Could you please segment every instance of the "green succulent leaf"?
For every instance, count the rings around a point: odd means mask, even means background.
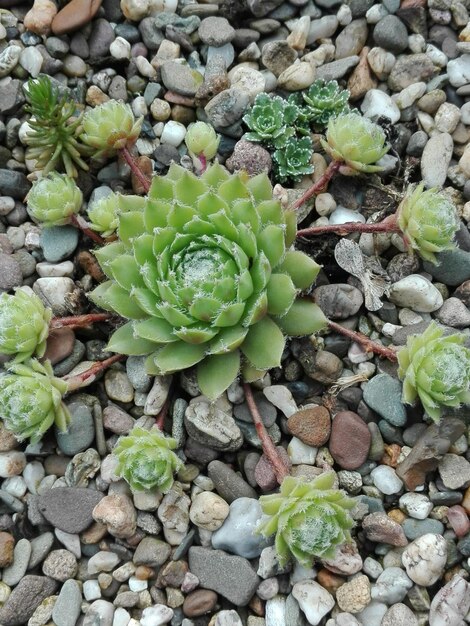
[[[328,321],[318,305],[306,299],[297,299],[290,308],[286,314],[276,319],[276,322],[283,332],[290,336],[300,336],[312,334],[325,330],[328,326]]]
[[[257,369],[264,370],[279,366],[281,362],[281,358],[285,345],[285,339],[279,327],[271,318],[265,317],[251,327],[241,347],[243,353],[251,364]]]
[[[155,350],[158,346],[156,342],[137,336],[134,331],[134,327],[132,322],[128,322],[115,331],[111,337],[106,349],[109,351],[119,353],[138,356],[147,354],[150,352]]]
[[[307,289],[311,286],[316,279],[321,267],[321,266],[303,252],[295,250],[290,250],[286,253],[285,257],[277,269],[288,274],[297,288],[302,290]]]
[[[228,352],[224,354],[208,356],[197,365],[197,374],[198,384],[203,394],[210,399],[214,400],[222,394],[227,389],[237,376],[240,369],[240,353],[237,351]]]

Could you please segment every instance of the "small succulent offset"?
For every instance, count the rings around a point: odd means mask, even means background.
[[[333,472],[326,472],[310,481],[300,478],[288,476],[281,482],[280,493],[260,497],[261,508],[266,517],[262,519],[256,531],[266,537],[275,534],[275,545],[280,564],[284,565],[292,555],[303,567],[310,567],[314,558],[333,558],[337,547],[351,540],[350,530],[355,524],[349,512],[356,504],[354,499],[348,497],[344,491],[333,488],[335,476]]]
[[[82,157],[90,154],[89,148],[80,143],[76,136],[81,122],[81,114],[76,116],[76,103],[65,95],[60,96],[58,88],[53,85],[49,77],[43,76],[36,79],[30,79],[25,90],[27,102],[25,109],[32,116],[28,121],[28,129],[25,142],[29,146],[26,153],[27,159],[36,159],[36,168],[46,175],[61,165],[69,177],[74,177],[78,175],[76,166],[84,170],[88,170],[87,164],[83,161]]]
[[[356,113],[347,113],[329,119],[326,136],[326,140],[320,139],[321,143],[326,152],[336,161],[344,162],[346,169],[343,165],[341,172],[349,174],[377,172],[383,170],[381,166],[375,164],[389,149],[384,131],[376,124]]]
[[[412,404],[419,398],[427,414],[435,421],[439,421],[444,407],[457,407],[461,404],[470,402],[470,350],[463,345],[467,337],[462,333],[445,336],[442,328],[433,321],[421,335],[414,335],[408,338],[407,345],[398,351],[399,376],[403,381],[403,403]]]
[[[49,324],[52,314],[51,310],[45,308],[40,298],[29,288],[19,288],[13,296],[3,292],[0,296],[0,353],[10,356],[14,356],[13,362],[25,361],[34,355],[42,357],[46,348],[46,341],[49,331]]]
[[[350,109],[348,103],[350,93],[348,90],[340,88],[336,80],[326,81],[322,79],[318,79],[311,85],[307,91],[301,93],[305,105],[301,111],[313,125],[319,129],[324,128],[328,123],[331,117],[335,117],[341,114],[349,113]]]
[[[277,149],[273,155],[274,167],[277,180],[282,183],[288,180],[298,181],[301,177],[312,173],[314,168],[311,162],[313,151],[313,145],[310,137],[303,137],[299,139],[290,138],[282,149]]]
[[[133,195],[124,195],[117,193],[110,193],[109,195],[93,202],[88,206],[87,211],[91,229],[101,233],[103,237],[109,237],[115,233],[119,223],[119,214],[123,212],[143,209],[145,201],[141,196]]]
[[[120,438],[113,451],[113,455],[117,458],[119,463],[116,470],[117,474],[125,479],[134,491],[150,490],[157,488],[163,493],[168,493],[174,481],[173,476],[184,464],[172,450],[176,448],[177,444],[175,440],[165,436],[156,426],[149,431],[136,426],[127,436]]]
[[[47,177],[41,178],[34,183],[26,198],[27,204],[27,212],[35,221],[46,227],[57,226],[66,224],[70,222],[71,217],[79,212],[83,201],[82,193],[75,183],[73,179],[64,174],[59,174],[55,172],[51,172]]]
[[[218,136],[213,127],[209,124],[199,121],[189,125],[185,138],[185,142],[189,152],[193,155],[198,156],[202,155],[207,159],[211,159],[215,157],[220,141],[220,136]]]
[[[437,265],[436,253],[455,248],[454,237],[459,228],[459,221],[455,207],[445,194],[435,189],[424,190],[424,182],[410,189],[401,203],[397,212],[397,223],[404,235],[406,243],[424,259]]]
[[[84,113],[82,121],[82,133],[80,137],[83,142],[95,150],[93,155],[95,158],[112,156],[119,150],[127,148],[135,142],[139,136],[142,124],[143,118],[136,120],[130,106],[126,103],[110,100]]]
[[[279,366],[285,343],[285,335],[307,335],[326,327],[326,319],[317,305],[310,301],[297,298],[298,292],[311,286],[321,267],[304,253],[290,249],[296,236],[296,213],[282,210],[280,203],[272,199],[272,187],[265,173],[250,179],[246,173],[230,174],[219,164],[213,164],[199,178],[173,163],[167,175],[154,178],[143,210],[122,212],[119,216],[118,240],[95,252],[99,262],[109,280],[98,286],[89,296],[96,304],[131,320],[112,335],[108,347],[111,351],[132,355],[148,355],[146,367],[149,374],[160,375],[175,372],[197,365],[198,385],[207,397],[216,398],[235,380],[242,363],[245,380],[255,380],[270,368]]]
[[[293,124],[299,114],[299,108],[291,102],[289,102],[278,96],[270,96],[264,92],[256,96],[253,106],[243,118],[243,120],[247,125],[251,132],[247,133],[244,138],[249,141],[263,143],[268,146],[272,146],[276,148],[282,148],[286,143],[288,139],[294,135],[295,131]]]
[[[39,441],[48,429],[54,424],[62,431],[66,431],[70,419],[70,415],[62,400],[63,395],[67,389],[67,383],[53,375],[52,367],[48,361],[41,364],[35,359],[31,359],[27,362],[11,364],[8,368],[8,372],[0,377],[0,414],[7,429],[14,433],[18,440],[30,439],[31,443]]]

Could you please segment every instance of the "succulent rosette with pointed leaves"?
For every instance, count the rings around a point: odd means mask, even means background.
[[[285,100],[279,96],[270,96],[264,92],[256,96],[253,106],[243,118],[243,120],[247,125],[251,132],[247,133],[243,138],[249,141],[259,142],[279,148],[283,147],[287,141],[295,132],[293,124],[299,114],[299,108],[294,104]]]
[[[419,398],[427,414],[435,421],[439,421],[443,411],[444,407],[458,407],[461,403],[470,403],[470,350],[463,345],[467,338],[463,333],[444,336],[444,329],[433,321],[422,334],[408,337],[406,346],[400,349],[397,354],[399,367],[398,374],[403,381],[403,403],[412,404]]]
[[[424,259],[437,265],[436,253],[455,248],[454,237],[460,226],[456,208],[448,197],[443,193],[434,188],[424,191],[424,182],[408,190],[397,211],[397,223],[404,235],[406,243]]]
[[[150,490],[157,488],[163,493],[168,492],[174,482],[173,475],[183,466],[183,462],[179,459],[173,451],[177,446],[176,440],[166,437],[156,426],[149,431],[135,426],[127,436],[121,437],[113,450],[113,455],[118,459],[117,474],[126,480],[134,491]]]
[[[91,229],[101,233],[103,237],[108,237],[114,234],[119,224],[119,214],[123,212],[135,210],[141,210],[145,204],[145,200],[140,196],[134,195],[124,195],[117,193],[113,193],[92,203],[88,206],[87,211]]]
[[[256,531],[266,537],[275,534],[275,545],[279,560],[283,566],[292,555],[303,567],[310,567],[314,558],[333,558],[337,547],[351,540],[350,530],[355,524],[349,512],[355,505],[355,500],[347,496],[344,491],[333,488],[335,477],[334,472],[327,472],[312,480],[290,476],[284,478],[279,493],[259,497],[263,515]]]
[[[204,122],[199,121],[189,125],[185,138],[186,145],[190,153],[197,156],[202,155],[207,159],[212,159],[217,154],[217,150],[220,142],[220,138],[211,125]]]
[[[54,424],[62,431],[66,431],[70,418],[68,410],[62,400],[64,394],[67,390],[67,383],[59,378],[54,377],[51,365],[48,361],[41,364],[35,358],[23,363],[16,363],[9,366],[6,374],[0,376],[0,414],[7,429],[14,433],[18,440],[30,439],[31,443],[39,441],[50,427]]]
[[[82,193],[76,184],[73,179],[64,174],[59,174],[55,172],[51,172],[47,177],[41,178],[34,183],[26,198],[27,205],[26,206],[28,214],[37,222],[46,227],[57,226],[63,225],[69,223],[71,217],[79,212],[83,201]]]
[[[344,162],[346,167],[341,168],[344,174],[380,172],[383,168],[375,163],[388,152],[390,146],[386,142],[386,137],[384,132],[378,125],[356,113],[347,113],[329,119],[326,136],[326,140],[320,139],[321,143],[326,152],[336,161]]]
[[[310,287],[321,267],[302,252],[291,249],[296,235],[296,214],[281,209],[280,203],[272,198],[272,187],[266,175],[262,174],[250,179],[244,172],[231,175],[219,164],[211,165],[200,178],[173,164],[166,176],[154,178],[143,210],[123,212],[119,217],[119,240],[98,250],[96,256],[109,279],[94,290],[90,297],[98,305],[131,320],[114,333],[108,345],[108,350],[130,355],[147,355],[146,364],[148,373],[160,375],[179,371],[197,365],[197,376],[202,393],[211,398],[218,397],[235,379],[242,363],[245,380],[253,380],[272,367],[279,366],[285,343],[285,335],[307,335],[326,327],[326,319],[319,308],[310,301],[298,298],[299,291]]]
[[[143,118],[136,120],[130,106],[126,103],[110,100],[84,113],[82,121],[82,127],[83,131],[80,138],[85,144],[97,150],[94,155],[97,159],[102,156],[112,156],[119,150],[130,146],[136,141],[140,134]]]
[[[0,296],[0,353],[14,357],[13,362],[19,362],[24,361],[35,355],[39,357],[43,356],[46,348],[46,342],[49,332],[49,324],[52,314],[50,309],[45,308],[40,298],[30,288],[19,288],[13,296],[3,292]]]
[[[329,119],[338,115],[348,113],[350,109],[348,103],[350,92],[346,89],[341,89],[336,80],[326,81],[322,79],[318,79],[310,86],[308,90],[301,93],[305,104],[303,111],[308,120],[316,126],[322,128],[328,124]]]
[[[277,180],[282,183],[288,180],[298,181],[301,177],[312,173],[314,169],[311,159],[313,152],[313,145],[310,137],[303,137],[299,139],[290,138],[282,149],[276,150],[273,155],[275,173]]]

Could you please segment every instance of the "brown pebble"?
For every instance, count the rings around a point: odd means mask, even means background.
[[[196,617],[207,614],[213,610],[217,602],[217,595],[214,591],[203,589],[192,591],[186,598],[183,604],[183,612],[186,617]]]
[[[263,454],[260,458],[255,468],[255,480],[262,491],[272,491],[277,485],[277,480],[272,466],[267,457]],[[277,446],[276,448],[280,456],[290,470],[291,464],[290,459],[285,449],[281,446]]]
[[[466,512],[470,514],[470,487],[468,487],[464,493],[464,497],[461,504],[462,506],[466,511]]]
[[[101,282],[106,279],[105,275],[102,271],[95,257],[88,251],[83,250],[78,254],[77,259],[79,266],[97,282]]]
[[[406,515],[399,509],[390,509],[387,514],[390,519],[391,519],[395,522],[401,525],[405,520],[406,519]]]
[[[137,166],[150,183],[152,178],[153,168],[152,162],[146,155],[137,157],[135,160]],[[146,191],[143,186],[139,179],[132,173],[131,177],[133,192],[139,195],[146,193]]]
[[[248,606],[252,611],[255,615],[262,617],[265,615],[265,604],[261,598],[260,598],[256,595],[254,595],[250,601]]]
[[[47,475],[54,475],[58,477],[64,476],[68,465],[71,459],[72,458],[64,456],[58,455],[50,455],[44,459],[44,468]]]
[[[380,512],[376,512],[368,515],[363,519],[362,526],[364,532],[367,538],[371,541],[381,543],[386,543],[395,546],[406,546],[408,541],[401,526],[396,522],[384,513]]]
[[[99,542],[103,537],[107,535],[107,528],[105,524],[100,522],[94,522],[80,535],[80,539],[83,544],[88,545],[95,544]]]
[[[183,583],[185,576],[188,571],[188,565],[186,561],[171,561],[159,571],[157,581],[157,586],[168,587],[180,587]]]
[[[4,532],[0,532],[0,569],[8,566],[12,563],[15,543],[14,537],[10,533]]]
[[[290,433],[307,445],[317,447],[324,445],[328,440],[330,436],[331,426],[331,420],[329,410],[322,406],[303,409],[290,416],[287,423]]]
[[[75,342],[75,335],[72,329],[68,327],[54,329],[50,332],[47,341],[46,351],[44,355],[44,359],[48,359],[53,366],[66,358],[72,353]]]
[[[350,470],[354,470],[360,467],[366,460],[369,452],[371,441],[371,435],[366,423],[362,419],[359,415],[351,411],[342,411],[337,413],[333,421],[329,444],[329,450],[335,461],[340,465],[342,469]]]
[[[137,579],[142,580],[147,580],[153,577],[154,577],[155,573],[154,569],[145,565],[139,565],[136,569],[135,574],[134,574]]]
[[[72,0],[62,8],[55,16],[52,22],[52,30],[55,35],[60,35],[71,32],[84,26],[91,21],[101,6],[102,0]]]
[[[346,582],[345,579],[331,572],[328,569],[324,568],[318,571],[317,582],[333,595],[335,595],[337,590]]]
[[[390,444],[384,446],[384,454],[380,460],[380,463],[387,465],[391,467],[396,468],[398,464],[398,459],[401,453],[401,447],[397,444]]]
[[[362,50],[359,56],[360,58],[358,65],[354,69],[348,81],[347,87],[350,92],[350,99],[354,101],[364,97],[368,91],[377,87],[377,81],[372,75],[367,58],[370,48],[366,46]]]

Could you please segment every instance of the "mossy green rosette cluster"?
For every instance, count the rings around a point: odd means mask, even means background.
[[[398,208],[397,215],[397,223],[404,235],[406,243],[424,259],[437,265],[436,253],[455,248],[454,237],[459,227],[459,222],[455,206],[445,194],[435,189],[424,190],[424,183],[420,183],[408,192]]]
[[[297,297],[299,290],[310,288],[321,267],[306,255],[291,248],[296,236],[296,214],[282,210],[279,201],[273,200],[271,184],[265,173],[250,179],[245,173],[230,175],[220,164],[213,164],[200,178],[173,164],[166,176],[154,178],[142,210],[127,211],[119,215],[118,240],[95,252],[100,264],[109,279],[91,292],[91,299],[100,306],[131,320],[114,333],[108,345],[108,350],[130,355],[147,355],[146,368],[150,374],[161,375],[179,371],[197,365],[197,379],[202,392],[210,398],[216,398],[233,382],[242,367],[245,380],[255,380],[269,369],[280,365],[286,336],[299,336],[313,333],[326,327],[326,319],[316,304]]]
[[[73,180],[64,174],[59,174],[55,172],[51,172],[47,177],[40,179],[34,183],[26,198],[27,204],[27,212],[35,221],[46,227],[57,226],[63,225],[69,223],[71,217],[79,212],[83,201],[82,193]]]
[[[155,426],[151,431],[135,426],[128,436],[121,437],[113,451],[113,455],[118,459],[117,474],[126,480],[134,491],[150,490],[156,488],[165,494],[169,491],[174,481],[173,476],[184,464],[172,450],[176,448],[177,444],[175,440],[162,434]]]
[[[67,383],[53,375],[52,367],[49,362],[41,364],[35,358],[23,363],[16,363],[9,366],[7,373],[0,377],[0,414],[7,429],[14,433],[18,440],[30,439],[32,443],[39,441],[48,429],[54,424],[62,431],[66,431],[70,418],[69,412],[62,400],[63,395],[67,390]]]
[[[95,150],[94,157],[98,158],[102,156],[112,156],[119,150],[134,144],[140,134],[143,118],[135,119],[131,107],[126,103],[110,100],[88,111],[84,115],[82,121],[82,133],[80,137],[83,142]]]
[[[333,488],[335,476],[333,472],[327,472],[310,481],[290,476],[286,477],[281,484],[280,493],[260,497],[260,502],[265,518],[262,518],[256,531],[267,537],[275,534],[275,545],[281,565],[285,564],[292,555],[303,566],[310,567],[314,558],[333,558],[337,547],[351,540],[349,531],[355,525],[349,512],[355,505],[355,501],[347,496],[344,491]]]
[[[286,145],[287,140],[294,135],[295,131],[293,124],[299,114],[299,109],[296,105],[285,100],[279,96],[269,96],[266,92],[256,96],[254,103],[249,112],[242,118],[250,130],[244,137],[248,141],[265,143],[265,145],[277,148],[281,148]]]
[[[25,361],[34,355],[42,357],[46,348],[46,342],[49,332],[49,324],[52,314],[51,310],[45,308],[40,298],[33,293],[29,288],[16,289],[14,296],[3,292],[0,296],[0,353],[10,356],[14,356],[13,362]]]
[[[384,132],[378,125],[356,113],[351,112],[329,119],[326,136],[326,140],[320,139],[321,143],[326,152],[336,161],[344,162],[346,168],[342,167],[342,172],[348,174],[377,172],[384,169],[375,163],[388,152],[390,146],[386,142],[386,137]]]
[[[306,92],[301,92],[304,103],[302,110],[303,114],[309,122],[318,128],[324,128],[332,117],[350,112],[348,102],[350,94],[348,90],[340,88],[336,80],[326,81],[322,79],[317,79],[309,88]]]
[[[463,345],[466,339],[465,335],[461,333],[445,336],[442,328],[433,321],[421,335],[413,335],[407,339],[407,345],[398,351],[399,376],[403,381],[403,403],[412,404],[419,398],[427,414],[435,421],[439,421],[443,411],[444,407],[458,407],[461,403],[470,403],[470,350]]]

